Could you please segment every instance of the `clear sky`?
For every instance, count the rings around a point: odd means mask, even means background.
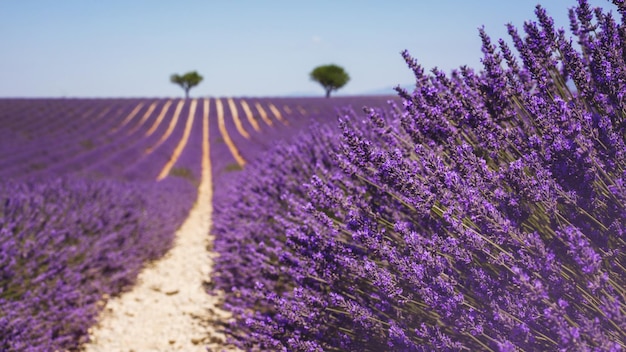
[[[352,79],[339,92],[343,94],[367,94],[397,85],[412,84],[412,74],[398,53],[406,48],[427,68],[438,67],[447,71],[465,64],[479,68],[481,54],[477,28],[483,24],[493,39],[507,37],[504,23],[511,22],[520,28],[525,20],[534,20],[534,7],[538,2],[548,9],[558,27],[568,28],[567,9],[575,5],[575,0],[313,0],[308,1],[286,0],[170,0],[0,0],[0,97],[158,97],[181,96],[183,90],[168,81],[171,74],[197,70],[205,80],[191,91],[191,96],[271,96],[324,94],[322,88],[308,77],[310,72],[317,65],[333,63],[344,67]],[[590,0],[591,4],[615,11],[609,0]]]

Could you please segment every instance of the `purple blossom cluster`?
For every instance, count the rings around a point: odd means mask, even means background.
[[[195,188],[182,179],[168,179],[159,183],[120,182],[111,180],[91,181],[77,178],[65,177],[32,182],[8,181],[0,184],[0,351],[56,351],[73,349],[86,341],[88,328],[94,324],[105,297],[118,294],[132,284],[143,263],[162,256],[172,243],[173,234],[187,214],[191,205],[190,199],[195,199]]]
[[[389,109],[369,108],[362,114],[346,111],[340,118],[338,129],[319,126],[268,153],[240,174],[228,193],[215,199],[214,229],[217,258],[214,277],[215,291],[225,291],[225,306],[232,311],[236,320],[225,328],[235,343],[245,350],[334,351],[526,350],[617,351],[626,349],[626,100],[626,5],[616,0],[621,21],[582,0],[570,12],[570,28],[576,40],[568,39],[539,5],[536,9],[537,21],[525,22],[523,34],[508,26],[514,49],[501,39],[495,44],[481,28],[484,69],[478,72],[464,66],[448,75],[434,68],[429,75],[406,51],[402,54],[417,80],[413,92],[397,88],[403,105],[390,104]]]

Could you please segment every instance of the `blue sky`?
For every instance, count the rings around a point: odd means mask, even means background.
[[[534,6],[540,2],[555,19],[558,27],[568,27],[567,9],[575,5],[575,0],[472,0],[386,0],[320,0],[314,1],[258,0],[205,1],[195,0],[166,1],[154,0],[46,0],[0,1],[0,97],[157,97],[182,96],[182,90],[168,81],[170,74],[197,70],[205,80],[190,92],[192,96],[270,96],[323,94],[322,87],[309,79],[309,72],[317,65],[333,63],[344,67],[352,79],[339,93],[364,94],[390,87],[412,83],[412,76],[399,53],[406,48],[427,68],[438,67],[447,71],[464,64],[479,68],[481,54],[477,28],[483,25],[493,39],[507,36],[504,24],[510,22],[520,27],[525,20],[534,19]],[[590,4],[613,10],[614,6],[607,0],[591,0]]]

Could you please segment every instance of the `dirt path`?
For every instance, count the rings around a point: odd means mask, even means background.
[[[218,126],[222,137],[224,141],[228,147],[239,166],[243,167],[246,163],[245,159],[242,156],[230,137],[226,128],[224,118],[224,113],[223,104],[219,98],[215,100],[217,114]]]
[[[188,218],[177,233],[174,246],[162,259],[147,266],[139,276],[136,286],[129,292],[108,301],[100,317],[100,323],[90,331],[91,343],[85,346],[85,351],[96,352],[191,351],[219,351],[226,348],[223,343],[224,336],[217,332],[210,320],[224,321],[229,318],[226,313],[216,308],[217,298],[208,295],[203,287],[203,282],[209,279],[212,263],[210,259],[211,253],[207,251],[211,240],[208,235],[211,223],[212,203],[212,192],[208,137],[208,119],[205,113],[203,121],[203,132],[204,136],[202,176],[198,199]]]
[[[175,164],[182,153],[189,139],[194,121],[196,111],[197,103],[197,99],[193,99],[190,104],[189,113],[183,134],[181,139],[175,148],[167,163],[165,165],[157,177],[157,180],[161,180],[167,176]],[[209,113],[205,108],[205,114]]]

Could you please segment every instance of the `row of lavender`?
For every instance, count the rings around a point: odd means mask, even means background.
[[[399,90],[403,104],[400,112],[369,109],[366,114],[346,112],[338,128],[319,127],[273,150],[238,176],[237,185],[215,201],[214,227],[215,249],[220,253],[213,278],[217,291],[225,291],[226,306],[234,313],[235,322],[227,328],[235,343],[245,350],[325,351],[520,350],[617,351],[626,349],[626,101],[626,4],[615,0],[622,22],[599,9],[593,9],[583,0],[570,13],[572,31],[581,47],[577,49],[540,6],[536,8],[538,22],[526,22],[523,35],[510,25],[509,31],[521,62],[502,39],[495,45],[482,30],[484,69],[478,73],[464,66],[449,76],[435,69],[429,76],[406,52],[404,57],[417,78],[414,92]]]

